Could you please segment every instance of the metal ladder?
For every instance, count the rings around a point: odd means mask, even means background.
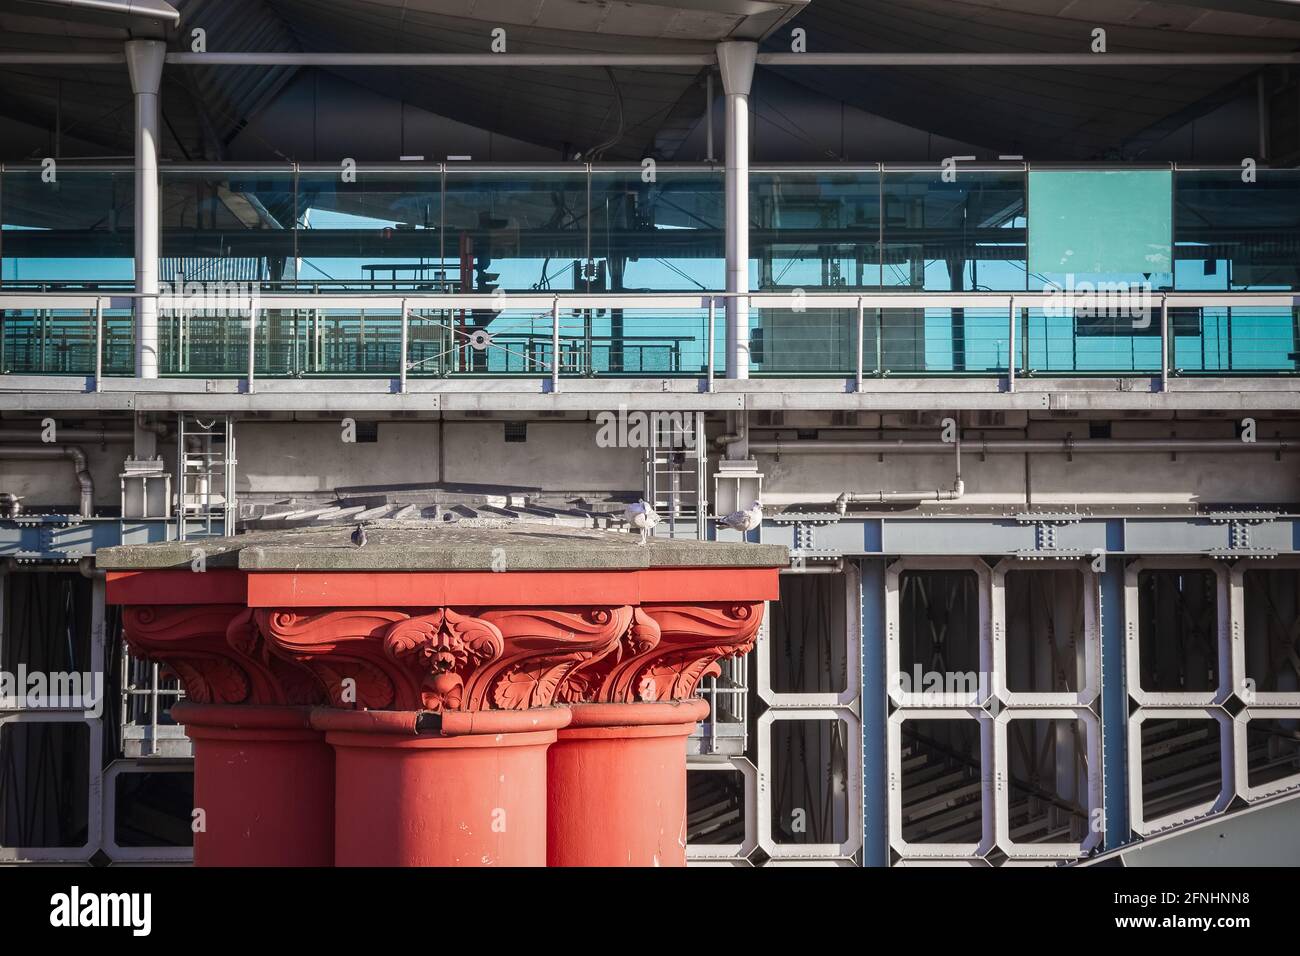
[[[707,453],[703,412],[646,413],[649,417],[649,445],[644,454],[645,484],[645,499],[663,519],[657,532],[670,538],[687,537],[705,540],[707,528]]]
[[[186,540],[192,537],[208,537],[234,533],[237,514],[235,479],[236,456],[233,422],[230,416],[216,416],[209,420],[182,413],[177,418],[177,457],[176,496],[177,540]]]

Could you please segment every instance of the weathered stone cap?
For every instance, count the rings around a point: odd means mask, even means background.
[[[462,571],[627,570],[654,568],[739,568],[784,567],[789,563],[788,549],[781,545],[652,538],[644,547],[635,533],[481,519],[455,522],[383,520],[365,523],[366,543],[359,548],[350,541],[355,525],[253,532],[237,536],[102,548],[96,554],[97,567],[106,571],[191,568],[195,549],[201,549],[206,567],[254,570]]]

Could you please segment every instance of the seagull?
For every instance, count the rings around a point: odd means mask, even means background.
[[[760,502],[756,499],[749,509],[733,512],[718,519],[718,523],[727,528],[741,532],[742,539],[747,532],[761,525],[763,516]]]
[[[635,503],[628,505],[625,509],[625,517],[630,527],[640,529],[642,546],[647,543],[650,531],[661,521],[660,516],[642,499]]]
[[[357,525],[351,536],[351,543],[357,547],[363,547],[367,542],[367,538],[365,530],[362,525]]]

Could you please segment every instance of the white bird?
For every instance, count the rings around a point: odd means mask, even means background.
[[[718,519],[718,523],[727,528],[741,532],[742,539],[747,532],[761,525],[763,518],[761,503],[756,499],[749,509],[733,512]]]
[[[648,542],[649,532],[661,521],[660,516],[642,499],[635,503],[627,505],[625,509],[625,516],[629,526],[640,530],[641,536],[641,542],[644,546]]]

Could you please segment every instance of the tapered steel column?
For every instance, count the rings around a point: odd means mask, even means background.
[[[717,45],[718,61],[725,94],[726,145],[725,150],[726,236],[726,290],[731,293],[747,293],[749,289],[748,199],[749,185],[749,121],[748,100],[757,50],[756,43],[733,41]],[[729,297],[726,304],[727,332],[726,377],[734,379],[748,379],[749,373],[748,303],[739,298]]]
[[[158,272],[160,219],[159,214],[159,90],[166,49],[165,43],[157,40],[132,40],[125,43],[126,60],[135,97],[135,289],[145,297],[137,299],[135,315],[135,376],[141,378],[156,378],[158,374]]]

